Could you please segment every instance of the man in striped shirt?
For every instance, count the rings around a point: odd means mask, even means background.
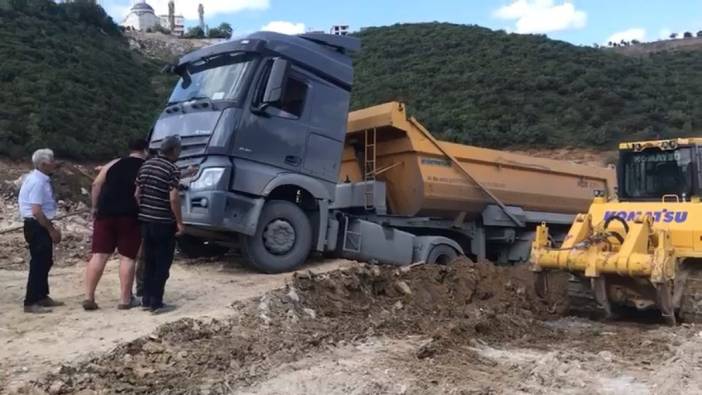
[[[181,152],[180,137],[172,136],[165,139],[161,145],[158,156],[146,161],[139,171],[136,181],[136,196],[139,203],[139,219],[142,223],[143,250],[145,259],[144,276],[144,285],[142,305],[156,314],[172,310],[174,306],[166,306],[163,302],[163,296],[166,282],[169,276],[169,271],[173,260],[175,247],[175,238],[184,232],[182,220],[179,191],[180,173],[175,163]]]

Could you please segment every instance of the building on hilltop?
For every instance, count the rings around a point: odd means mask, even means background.
[[[173,15],[173,27],[171,27],[171,22],[168,15],[159,15],[160,21],[161,26],[166,29],[170,30],[172,35],[183,36],[185,31],[184,24],[184,19],[183,15]]]
[[[179,36],[183,36],[185,30],[184,27],[184,19],[183,15],[175,15],[175,5],[174,0],[170,0],[168,3],[168,15],[159,15],[161,22],[162,27],[169,30],[171,34]]]
[[[333,25],[330,31],[330,34],[337,35],[345,36],[348,35],[349,31],[349,25]]]
[[[155,14],[154,9],[143,0],[136,0],[136,1],[121,24],[124,27],[139,31],[146,31],[162,24],[161,19]]]

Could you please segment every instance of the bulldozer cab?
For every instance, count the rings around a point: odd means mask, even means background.
[[[699,167],[698,145],[673,140],[642,143],[627,143],[620,145],[620,156],[618,170],[619,195],[620,201],[661,201],[668,200],[685,201],[694,196],[700,196],[699,189]]]

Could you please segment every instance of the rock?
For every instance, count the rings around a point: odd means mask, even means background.
[[[315,319],[316,317],[316,312],[312,309],[308,308],[304,308],[303,310],[310,318]]]
[[[17,265],[22,264],[26,261],[25,260],[23,257],[19,256],[15,256],[11,258],[11,261],[12,263]]]
[[[148,342],[142,346],[143,351],[150,354],[154,354],[163,353],[165,348],[161,345],[153,342]]]
[[[381,275],[381,271],[379,267],[374,265],[375,266],[371,266],[370,270],[371,274],[375,277],[379,277]]]
[[[403,308],[403,303],[401,301],[397,301],[393,306],[394,309],[399,310]]]
[[[48,390],[49,394],[54,395],[61,393],[62,390],[65,384],[64,382],[60,380],[55,380],[57,381],[52,382]]]
[[[148,375],[154,373],[155,371],[156,370],[140,366],[138,366],[132,369],[134,373],[138,378],[142,379]]]
[[[438,350],[436,345],[433,340],[429,340],[418,347],[416,354],[416,358],[423,359],[428,358],[434,356]]]
[[[288,310],[286,313],[287,319],[293,322],[293,323],[298,322],[298,318],[294,311],[292,310]]]
[[[133,357],[129,354],[125,354],[123,357],[123,362],[126,364],[131,364],[132,360],[133,362]]]
[[[406,295],[411,295],[412,293],[411,289],[410,288],[405,281],[399,281],[395,283],[395,285],[396,289],[400,292]]]
[[[235,359],[232,359],[230,362],[230,369],[235,370],[239,370],[241,367],[239,361]]]
[[[607,362],[612,362],[614,358],[614,354],[608,351],[602,351],[598,353],[598,355],[599,357]]]
[[[186,351],[181,351],[177,353],[177,358],[181,360],[185,360],[188,355],[188,352]]]
[[[300,298],[296,291],[294,287],[290,287],[289,291],[287,294],[288,299],[289,299],[294,303],[298,303],[300,302]]]

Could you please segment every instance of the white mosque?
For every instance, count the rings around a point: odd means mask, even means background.
[[[172,23],[168,15],[157,15],[152,7],[143,0],[135,0],[134,4],[121,24],[124,27],[139,31],[146,31],[160,25],[165,28],[171,30],[172,34],[181,36],[184,32],[184,17],[181,15],[173,15]],[[175,8],[172,0],[169,5],[169,11]]]
[[[161,24],[161,19],[155,14],[154,9],[143,0],[136,0],[136,1],[123,21],[121,25],[138,31],[145,31]]]

